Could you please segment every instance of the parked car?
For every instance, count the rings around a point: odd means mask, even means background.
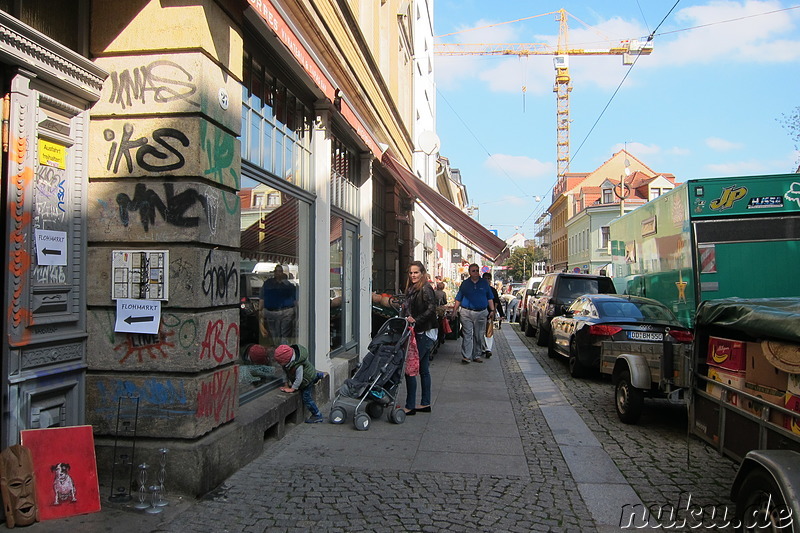
[[[538,333],[537,343],[540,347],[548,345],[550,337],[550,323],[554,317],[561,316],[577,297],[586,294],[616,294],[612,279],[606,276],[559,272],[546,274],[536,289],[529,289],[525,313],[524,330],[526,336],[531,337]]]
[[[547,352],[552,356],[560,355],[568,358],[570,374],[574,377],[580,377],[588,371],[599,371],[603,349],[616,351],[613,345],[620,343],[630,347],[634,343],[652,344],[658,352],[662,350],[666,339],[671,342],[690,344],[693,339],[692,333],[681,324],[669,308],[655,300],[627,295],[587,294],[577,298],[562,315],[551,319],[551,338]]]
[[[521,292],[519,308],[519,321],[521,329],[525,332],[525,327],[527,312],[527,306],[529,295],[533,295],[544,277],[535,276],[528,279],[527,281],[521,289]]]

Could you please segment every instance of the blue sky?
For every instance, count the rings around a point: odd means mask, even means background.
[[[518,0],[435,0],[434,35],[461,32],[436,39],[441,43],[557,43],[559,27],[554,15],[533,17],[563,8],[570,12],[568,42],[571,47],[606,48],[608,43],[629,39],[644,39],[655,30],[653,54],[640,57],[629,73],[620,56],[569,57],[573,90],[570,94],[570,172],[591,172],[623,147],[656,172],[673,173],[679,182],[695,177],[750,175],[794,172],[800,160],[792,133],[784,124],[800,102],[800,1],[680,1],[670,14],[674,1],[641,0],[547,3]],[[543,55],[526,57],[473,55],[457,57],[437,56],[435,68],[437,87],[437,132],[441,140],[441,153],[460,171],[480,223],[506,238],[518,231],[532,238],[535,219],[548,207],[556,174],[556,103],[553,56]],[[506,24],[497,24],[529,17],[535,18]]]

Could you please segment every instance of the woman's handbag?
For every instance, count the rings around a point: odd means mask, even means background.
[[[441,318],[442,326],[442,330],[445,335],[453,333],[452,332],[452,328],[450,324],[450,322],[446,316],[445,316]]]
[[[415,333],[412,327],[411,330],[406,357],[405,375],[410,376],[417,376],[419,373],[419,353]]]

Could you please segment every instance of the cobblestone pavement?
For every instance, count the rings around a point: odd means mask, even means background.
[[[739,464],[723,456],[698,438],[688,434],[688,414],[686,406],[673,404],[665,400],[646,400],[643,415],[637,425],[622,424],[617,415],[613,403],[613,389],[609,377],[600,375],[583,379],[570,377],[566,357],[550,358],[546,355],[546,349],[536,346],[534,338],[526,338],[515,324],[514,329],[570,403],[578,412],[646,506],[657,507],[686,503],[690,494],[692,508],[707,507],[723,511],[726,505],[732,514],[734,507],[728,496]]]

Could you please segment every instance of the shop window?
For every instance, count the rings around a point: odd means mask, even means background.
[[[332,205],[339,208],[348,213],[357,216],[359,204],[358,199],[358,188],[359,162],[356,153],[334,136],[332,143],[330,193]]]
[[[310,150],[312,109],[306,105],[265,66],[269,64],[262,56],[245,50],[243,68],[242,154],[242,158],[255,164],[280,179],[286,180],[306,190],[312,190],[311,162]]]
[[[287,192],[278,190],[275,186],[243,176],[239,197],[241,205],[240,318],[240,345],[241,349],[240,386],[243,400],[277,384],[282,376],[281,369],[268,363],[275,347],[281,344],[300,344],[308,346],[308,285],[310,278],[308,260],[301,251],[308,247],[301,245],[301,237],[308,236],[307,225],[310,215],[310,205]],[[258,203],[259,198],[268,200]]]

